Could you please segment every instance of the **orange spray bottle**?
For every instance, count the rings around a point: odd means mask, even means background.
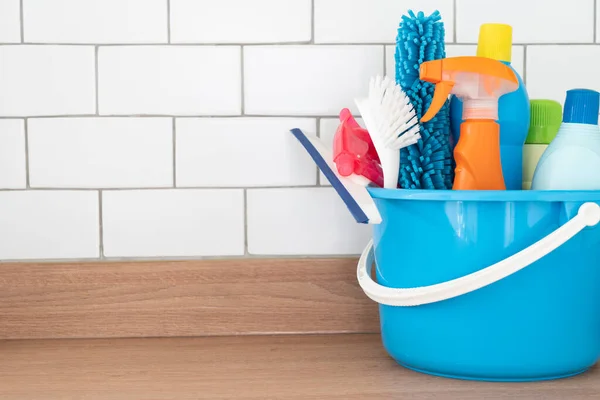
[[[500,156],[500,128],[498,122],[498,100],[503,95],[517,90],[519,84],[516,75],[508,66],[497,60],[473,56],[440,59],[422,63],[420,67],[420,79],[436,84],[433,98],[430,107],[420,121],[427,122],[441,109],[450,94],[454,94],[463,101],[463,122],[460,127],[460,137],[454,151],[456,166],[453,190],[506,190]]]

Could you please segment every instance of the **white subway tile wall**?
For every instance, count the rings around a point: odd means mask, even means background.
[[[104,191],[102,195],[103,214],[104,254],[108,257],[167,257],[237,255],[244,255],[244,193],[242,189],[200,189],[180,190],[140,190]]]
[[[0,112],[0,116],[37,116],[93,114],[96,106],[94,60],[94,46],[26,45],[8,45],[0,47]]]
[[[359,254],[370,238],[371,230],[370,225],[359,225],[358,226],[333,188],[324,188],[249,189],[247,194],[248,206],[248,250],[250,254],[286,255],[309,254],[321,255],[344,254]]]
[[[178,187],[234,187],[315,185],[317,179],[315,163],[296,139],[288,133],[291,127],[301,128],[307,134],[316,135],[316,119],[280,118],[183,118],[176,121],[177,143],[177,162],[176,166]]]
[[[3,260],[38,259],[95,258],[100,256],[99,219],[99,195],[97,191],[24,191],[0,191],[0,254]]]
[[[399,22],[408,9],[441,12],[446,32],[446,55],[475,55],[479,25],[488,21],[513,24],[513,66],[524,78],[531,98],[549,98],[564,102],[565,91],[578,86],[600,90],[600,41],[598,0],[285,0],[0,0],[0,261],[38,259],[347,255],[358,254],[371,236],[370,226],[356,224],[326,179],[287,130],[296,127],[321,138],[331,148],[340,109],[347,106],[359,117],[353,99],[366,93],[369,77],[375,74],[395,75],[395,41]]]
[[[26,188],[26,154],[25,137],[24,120],[20,119],[0,119],[0,189],[22,189]]]
[[[20,13],[20,0],[0,0],[0,43],[19,43],[21,40]]]
[[[519,44],[532,43],[592,43],[594,39],[594,17],[595,0],[570,0],[566,1],[554,0],[456,0],[457,19],[456,19],[458,43],[477,43],[479,27],[482,21],[491,22],[502,22],[513,26],[513,43]]]
[[[168,43],[168,34],[167,7],[164,0],[46,0],[23,0],[23,17],[27,24],[24,40],[28,42],[41,43],[92,43],[96,44],[117,43]]]
[[[383,45],[373,46],[286,45],[287,46],[252,46],[244,48],[244,78],[245,110],[247,114],[282,115],[336,115],[343,106],[354,110],[353,97],[367,90],[369,76],[383,73]]]
[[[170,0],[171,43],[262,43],[285,42],[309,42],[311,38],[311,0]]]
[[[183,115],[237,115],[241,113],[241,58],[239,46],[111,46],[100,48],[98,52],[98,66],[99,114],[104,115],[156,114]]]
[[[552,45],[541,46],[533,45],[527,47],[527,71],[528,75],[527,88],[538,97],[552,99],[563,103],[566,90],[580,87],[600,90],[600,45],[572,45],[568,46]]]
[[[31,188],[116,188],[139,187],[173,187],[173,144],[172,119],[163,117],[137,118],[121,117],[110,118],[46,118],[28,119],[29,176]]]
[[[315,0],[315,43],[395,43],[398,25],[403,14],[409,9],[419,10],[429,14],[437,10],[443,15],[445,22],[444,26],[446,35],[445,42],[452,42],[454,29],[453,16],[453,1],[443,0],[404,0],[400,1],[388,0]]]

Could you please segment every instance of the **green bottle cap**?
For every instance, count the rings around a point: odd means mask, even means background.
[[[562,106],[557,102],[553,100],[537,99],[530,101],[530,125],[525,144],[549,144],[555,137],[559,129],[562,122]]]

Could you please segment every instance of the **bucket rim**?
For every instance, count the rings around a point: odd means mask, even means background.
[[[387,189],[375,187],[366,187],[372,198],[377,199],[404,200],[447,201],[515,202],[530,202],[534,201],[545,202],[585,202],[589,201],[600,202],[600,190],[553,190],[549,191],[535,190],[484,190],[480,191],[470,190],[434,190],[412,189]]]

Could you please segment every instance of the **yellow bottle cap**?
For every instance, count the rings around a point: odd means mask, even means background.
[[[477,56],[484,57],[506,62],[511,62],[512,38],[512,26],[504,24],[488,23],[480,26],[477,52]]]

